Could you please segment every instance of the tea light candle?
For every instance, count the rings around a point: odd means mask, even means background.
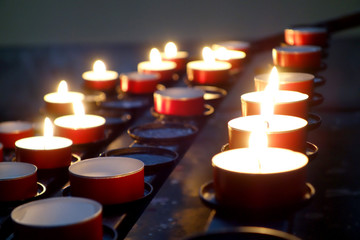
[[[71,159],[71,151],[72,141],[66,138],[53,136],[53,129],[51,121],[46,117],[44,124],[44,136],[38,136],[26,138],[21,139],[15,142],[16,161],[22,162],[26,162],[31,163],[35,165],[40,169],[48,169],[66,167],[70,165]]]
[[[232,74],[236,74],[240,72],[243,68],[244,62],[246,56],[245,52],[236,50],[229,50],[224,47],[219,47],[214,50],[216,60],[220,61],[224,61],[230,63],[232,67],[231,68],[231,72]]]
[[[34,136],[34,128],[32,123],[24,121],[8,121],[4,122],[0,122],[0,142],[3,144],[4,148],[13,149],[15,148],[15,142],[20,139]]]
[[[160,74],[141,73],[137,72],[131,72],[127,73],[124,73],[120,75],[120,86],[122,91],[128,93],[139,94],[143,94],[152,93],[156,90],[157,86],[157,85],[160,81]]]
[[[74,144],[81,144],[99,141],[105,138],[104,132],[105,130],[105,119],[101,116],[85,114],[84,106],[79,102],[74,102],[74,115],[68,115],[56,118],[54,122],[55,126],[55,131],[57,135],[68,138],[72,140]]]
[[[204,91],[200,89],[193,88],[179,87],[175,87],[171,88],[168,88],[164,90],[157,90],[154,94],[154,110],[160,114],[180,116],[198,116],[204,114]]]
[[[58,88],[57,92],[47,94],[44,96],[45,106],[46,112],[50,114],[63,115],[70,114],[72,111],[72,105],[74,101],[83,101],[84,97],[85,96],[81,93],[77,92],[69,92],[68,90],[68,86],[65,80],[61,80],[58,86]]]
[[[283,208],[297,202],[302,199],[306,192],[306,169],[308,161],[306,155],[286,149],[276,148],[265,148],[260,151],[256,151],[250,148],[241,148],[223,152],[216,155],[212,158],[212,162],[214,178],[214,187],[216,200],[222,205],[231,208],[253,210],[279,208]]]
[[[218,49],[216,48],[224,47],[229,50],[234,50],[241,51],[245,52],[245,54],[249,55],[251,45],[250,44],[249,42],[241,41],[237,41],[231,40],[233,41],[225,41],[214,44],[212,46],[213,49]]]
[[[170,61],[176,63],[176,69],[175,67],[176,72],[184,72],[186,68],[186,64],[188,60],[188,56],[189,56],[188,52],[184,51],[178,51],[177,48],[176,44],[172,42],[168,42],[165,46],[164,52],[161,55],[162,59],[166,61]]]
[[[152,50],[151,48],[149,59],[150,57],[150,61],[146,61],[138,63],[138,72],[143,73],[152,73],[159,74],[160,76],[160,81],[168,81],[172,79],[177,65],[174,62],[170,61],[162,61],[161,55],[158,49],[154,48]]]
[[[279,89],[282,90],[295,91],[303,93],[309,95],[310,99],[313,95],[314,83],[314,75],[306,73],[294,72],[279,72]],[[255,85],[255,90],[258,91],[263,91],[268,83],[269,75],[271,74],[259,74],[261,75],[256,75],[254,79]]]
[[[202,52],[203,60],[196,61],[192,61],[187,64],[187,74],[188,80],[197,84],[202,84],[215,85],[224,83],[229,79],[230,75],[231,64],[227,62],[219,61],[215,61],[215,56],[212,50],[208,47],[204,47]]]
[[[290,45],[310,45],[325,46],[327,43],[327,31],[325,28],[317,27],[296,27],[294,28],[288,28],[284,30],[285,42]]]
[[[87,71],[82,74],[82,77],[84,80],[85,87],[96,90],[110,90],[114,89],[117,83],[118,79],[118,72],[114,71],[107,70],[105,65],[103,61],[99,60],[96,60],[93,65],[93,70],[91,71]]]
[[[300,69],[319,69],[321,66],[321,47],[307,45],[309,46],[288,46],[278,47],[274,48],[272,52],[273,60],[274,65],[280,67]]]

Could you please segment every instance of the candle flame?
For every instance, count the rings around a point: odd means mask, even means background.
[[[84,106],[81,101],[74,101],[73,104],[74,115],[80,117],[84,116],[85,115],[85,111]]]
[[[249,148],[252,153],[253,151],[254,161],[257,161],[258,165],[259,172],[261,172],[262,164],[262,159],[266,159],[266,151],[268,144],[268,138],[266,130],[267,128],[266,124],[262,125],[264,126],[259,126],[250,133],[249,140]]]
[[[100,60],[96,60],[93,65],[93,71],[96,73],[100,74],[106,72],[106,67],[104,62]]]
[[[150,62],[153,64],[160,64],[162,62],[161,55],[158,49],[156,48],[152,48],[150,52],[149,59],[150,57]]]
[[[51,121],[47,116],[44,121],[44,137],[49,138],[47,137],[52,137],[53,135],[53,125]]]
[[[229,49],[228,51],[225,47],[220,47],[215,50],[214,49],[215,56],[217,59],[222,60],[229,60],[231,58],[230,55]]]
[[[204,47],[202,51],[202,55],[204,60],[206,63],[206,64],[210,64],[210,65],[215,63],[215,55],[213,51],[208,47]]]
[[[274,66],[270,74],[268,83],[264,91],[263,98],[261,102],[261,114],[265,119],[265,121],[268,121],[270,117],[274,114],[275,97],[279,89],[279,75],[277,70]]]
[[[60,94],[66,94],[68,91],[68,86],[65,80],[61,80],[58,86],[58,88],[57,92]]]
[[[168,42],[165,46],[165,50],[164,48],[166,58],[172,58],[176,57],[177,53],[177,47],[175,43],[173,42]]]

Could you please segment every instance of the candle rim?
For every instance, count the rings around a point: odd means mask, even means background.
[[[107,179],[120,178],[135,174],[143,170],[145,166],[145,164],[140,160],[134,158],[126,157],[114,157],[108,156],[106,157],[98,157],[86,159],[75,164],[72,164],[69,168],[69,173],[77,177],[85,179]],[[138,168],[130,171],[122,172],[124,173],[119,173],[103,176],[99,176],[89,175],[95,169],[93,168],[90,169],[90,173],[88,172],[76,172],[76,167],[80,168],[81,165],[92,164],[96,166],[96,164],[101,164],[101,165],[107,161],[115,161],[126,160],[130,161],[131,158],[132,163],[137,163],[135,164],[139,165]]]
[[[72,91],[68,91],[68,92],[63,94],[61,93],[55,92],[49,93],[47,94],[43,97],[44,101],[51,103],[56,103],[60,104],[64,103],[64,104],[68,103],[72,103],[74,101],[81,100],[81,101],[85,99],[85,95],[83,93]],[[57,96],[62,97],[61,99],[68,100],[60,102],[56,101],[51,97],[55,97]],[[70,96],[75,99],[69,99],[70,97]],[[65,96],[69,96],[69,97],[65,97]]]
[[[218,160],[220,155],[229,155],[233,153],[234,152],[243,152],[247,153],[252,152],[252,149],[248,148],[238,148],[229,150],[222,152],[219,153],[213,156],[212,160],[212,164],[213,168],[215,166],[224,170],[229,171],[235,173],[245,174],[252,175],[259,175],[257,174],[266,175],[284,173],[295,171],[302,168],[306,167],[309,161],[307,156],[303,153],[283,148],[267,147],[266,149],[268,150],[267,154],[270,154],[270,151],[276,153],[281,152],[290,155],[296,156],[299,161],[302,161],[301,165],[296,167],[297,168],[292,168],[285,171],[271,172],[241,172],[228,169],[218,165],[213,162],[220,162],[222,161]],[[223,159],[222,160],[223,161],[232,161],[235,159],[232,157],[227,156],[227,158]],[[244,161],[243,159],[239,158],[238,160],[240,161]]]
[[[173,70],[175,69],[177,65],[175,62],[169,61],[162,61],[162,62],[158,64],[158,63],[155,64],[149,61],[143,61],[138,64],[138,68],[139,72],[141,70],[158,71],[166,71]],[[161,67],[162,66],[164,67]]]
[[[285,54],[299,54],[316,53],[321,52],[321,47],[313,45],[303,45],[301,46],[280,46],[273,48],[273,51],[279,52]]]
[[[58,136],[45,137],[43,136],[32,136],[34,137],[23,138],[16,141],[15,144],[16,148],[29,150],[34,151],[48,151],[66,148],[72,146],[73,142],[71,139],[66,138]],[[37,141],[38,139],[42,139],[40,140],[47,139],[56,139],[57,142],[61,141],[61,147],[55,147],[50,145],[45,148],[30,148],[28,144],[29,144],[35,140]],[[22,144],[25,144],[25,146],[22,146]]]
[[[120,74],[120,79],[124,78],[124,77],[128,79],[130,81],[142,82],[143,81],[150,81],[159,80],[161,76],[160,74],[156,73],[151,73],[135,72],[136,71],[132,72],[124,73]]]
[[[161,54],[162,59],[166,61],[166,60],[177,59],[185,59],[189,57],[189,53],[186,51],[177,51],[177,53],[175,57],[168,58],[166,57],[165,52],[161,52],[160,54]]]
[[[293,83],[302,82],[313,81],[315,77],[313,74],[296,72],[278,72],[280,84],[281,83]],[[254,78],[255,81],[268,82],[270,74],[268,73],[264,73],[262,74],[256,75]]]
[[[0,134],[16,134],[24,132],[29,130],[33,130],[34,128],[33,124],[29,122],[18,120],[20,121],[9,121],[1,122],[0,125]],[[19,128],[8,130],[3,128],[9,128],[8,126],[4,126],[4,125],[8,125],[10,124],[17,125],[13,127],[23,126],[22,127],[24,128]]]
[[[207,63],[203,60],[195,60],[197,61],[192,61],[188,63],[187,64],[187,68],[189,68],[193,70],[204,71],[212,72],[219,71],[227,71],[231,69],[232,65],[229,63],[225,61],[215,61],[215,64],[222,67],[214,69],[209,68],[209,64],[205,64]],[[199,65],[201,66],[196,66]]]
[[[309,100],[309,95],[307,94],[296,91],[282,90],[278,90],[274,97],[275,103],[276,104],[288,104],[300,102]],[[244,101],[254,103],[261,103],[263,94],[267,94],[263,91],[256,91],[252,92],[249,92],[241,95],[241,100]],[[297,99],[292,99],[285,101],[278,101],[279,99],[283,100],[282,97],[284,96],[288,96],[288,94],[292,94],[292,95],[296,96]]]
[[[96,73],[96,72],[92,70],[88,70],[90,71],[87,71],[82,74],[82,78],[86,81],[113,81],[117,80],[118,76],[119,76],[118,72],[111,70],[107,70],[103,73]]]
[[[26,178],[36,173],[38,168],[33,164],[24,162],[1,162],[0,165],[0,169],[2,165],[3,166],[7,165],[11,167],[16,168],[15,170],[20,170],[19,168],[24,169],[25,166],[29,171],[28,171],[20,173],[17,173],[17,175],[13,174],[11,176],[7,175],[8,176],[1,176],[0,174],[0,182],[4,181],[21,179]],[[5,171],[1,171],[2,174]],[[5,173],[9,173],[7,170]]]
[[[162,97],[163,98],[175,100],[181,100],[198,99],[200,98],[201,100],[204,96],[205,92],[201,89],[190,88],[182,87],[171,87],[173,88],[169,88],[162,90],[156,90],[154,93],[154,95],[158,95]],[[190,93],[189,96],[181,96],[182,93]],[[174,91],[176,96],[170,96],[171,93],[174,93]]]
[[[305,33],[327,33],[327,30],[325,28],[319,27],[305,26],[303,27],[298,27],[290,28],[286,28],[285,31],[289,31]]]
[[[103,117],[98,115],[88,114],[84,114],[86,115],[79,117],[82,118],[84,117],[89,118],[101,120],[96,125],[89,127],[78,127],[74,128],[72,127],[64,126],[61,124],[58,123],[66,120],[62,120],[65,119],[77,118],[80,116],[77,116],[73,114],[74,115],[67,115],[61,116],[55,119],[54,122],[55,125],[60,127],[72,129],[85,129],[102,126],[103,125],[106,123],[106,119]]]

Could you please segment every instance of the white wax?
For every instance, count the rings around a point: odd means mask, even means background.
[[[279,79],[280,83],[284,83],[299,82],[313,81],[314,77],[314,75],[306,73],[288,72],[280,72],[279,75]],[[268,82],[270,74],[267,73],[265,74],[256,75],[255,78],[256,81]]]
[[[151,71],[160,71],[171,70],[176,68],[176,63],[169,61],[163,61],[159,63],[153,63],[149,61],[143,61],[145,62],[140,62],[138,65],[138,71],[146,70]]]
[[[96,127],[103,125],[104,125],[106,120],[103,117],[95,115],[93,115],[87,114],[82,116],[72,115],[68,115],[60,117],[55,119],[54,124],[61,127],[73,129],[82,129]]]
[[[218,61],[216,61],[212,63],[208,63],[202,60],[198,60],[200,61],[194,61],[190,62],[187,64],[187,68],[195,70],[212,71],[226,70],[230,70],[231,68],[231,64],[226,62]]]
[[[158,90],[154,93],[157,94],[158,94],[165,98],[167,98],[179,100],[184,99],[184,100],[188,99],[201,98],[204,96],[204,91],[200,89],[191,88],[183,87],[174,87],[172,88],[168,88],[164,90]]]
[[[295,130],[303,128],[307,125],[307,120],[298,117],[283,115],[273,115],[268,119],[269,125],[268,132],[273,133],[282,132],[286,132]],[[264,118],[260,115],[250,115],[252,116],[241,117],[233,119],[228,122],[228,126],[234,129],[245,131],[253,131],[264,125]]]
[[[114,80],[118,78],[118,73],[114,71],[110,71],[108,70],[104,72],[102,72],[88,71],[83,73],[82,76],[82,77],[84,80],[93,81],[105,81]]]
[[[52,93],[46,94],[44,97],[44,101],[52,103],[72,103],[76,101],[82,101],[84,98],[84,94],[77,92],[70,92],[62,93],[54,92]]]
[[[306,94],[304,94],[296,91],[292,91],[278,90],[274,96],[274,98],[275,104],[284,103],[289,103],[303,101],[308,99],[310,97]],[[254,92],[246,93],[241,96],[241,99],[246,101],[249,102],[260,103],[263,101],[265,93],[264,91],[260,91],[258,92]]]
[[[215,50],[215,55],[216,59],[221,60],[239,59],[242,59],[246,57],[246,55],[243,51],[231,50],[226,50],[226,51],[225,55],[221,54],[221,50],[220,52]]]
[[[189,54],[187,53],[189,52],[183,51],[177,51],[176,56],[168,57],[167,58],[164,52],[162,53],[161,54],[162,59],[180,59],[187,58]]]
[[[143,73],[135,72],[131,72],[129,73],[125,73],[120,75],[121,80],[122,79],[125,78],[131,81],[141,82],[142,81],[152,81],[156,80],[160,78],[160,75],[155,73]]]
[[[22,205],[13,210],[11,214],[12,219],[16,222],[25,225],[33,226],[50,227],[61,226],[83,222],[95,217],[102,213],[102,208],[101,204],[89,199],[74,197],[58,197],[35,201]]]
[[[229,171],[241,173],[256,174],[264,174],[284,172],[290,171],[301,168],[307,164],[308,160],[307,156],[301,153],[292,151],[287,149],[275,148],[264,148],[260,155],[252,149],[248,148],[239,148],[241,149],[236,149],[225,151],[214,156],[212,160],[212,164],[218,167]]]
[[[15,142],[15,146],[19,148],[33,150],[51,150],[63,148],[68,147],[72,145],[72,141],[71,140],[66,138],[53,136],[49,137],[41,136],[36,136],[34,137],[24,138],[19,140]]]

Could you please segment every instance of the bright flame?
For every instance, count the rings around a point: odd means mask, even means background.
[[[152,48],[150,52],[149,59],[150,57],[150,62],[153,64],[160,64],[162,62],[161,55],[158,49],[156,48]]]
[[[262,159],[266,159],[266,151],[268,144],[268,138],[266,130],[267,128],[265,122],[263,126],[258,126],[258,128],[253,130],[250,134],[249,139],[249,148],[252,153],[254,157],[254,161],[257,161],[258,165],[259,172],[261,172],[262,164]]]
[[[261,102],[261,115],[264,116],[265,120],[268,121],[268,120],[274,113],[275,97],[277,93],[279,90],[279,75],[277,70],[274,66],[270,74],[268,83],[264,91],[264,96]]]
[[[210,65],[215,63],[215,55],[213,51],[208,47],[204,47],[202,51],[202,55],[205,63]]]
[[[68,91],[68,86],[65,80],[61,80],[58,86],[57,92],[60,94],[62,94],[62,95],[67,93]]]
[[[228,60],[232,57],[230,57],[230,52],[224,47],[220,47],[215,50],[214,51],[216,58],[220,60]]]
[[[93,71],[98,74],[106,72],[106,67],[103,61],[99,60],[96,60],[93,65]]]
[[[44,121],[44,137],[48,138],[53,136],[53,125],[51,121],[47,116]]]
[[[84,116],[85,114],[85,110],[83,105],[81,101],[74,101],[73,104],[74,115],[80,117]]]
[[[166,58],[172,58],[176,57],[177,53],[177,48],[176,44],[172,42],[168,42],[165,46],[165,50],[164,48]]]

